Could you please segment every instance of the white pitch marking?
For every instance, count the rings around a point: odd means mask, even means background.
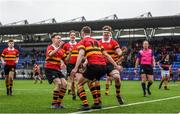
[[[70,114],[79,114],[87,112],[91,112],[100,110],[104,110],[111,109],[119,107],[124,107],[136,105],[150,103],[161,101],[163,101],[173,99],[180,98],[180,96],[173,96],[175,97],[171,97],[160,99],[152,100],[140,102],[133,103],[122,105],[117,106],[107,107],[101,109],[97,109],[85,111],[80,111],[72,113]]]

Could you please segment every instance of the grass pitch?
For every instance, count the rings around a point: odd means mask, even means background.
[[[143,97],[142,92],[141,86],[140,85],[140,81],[122,81],[122,87],[121,92],[123,97],[125,101],[125,106],[119,106],[119,105],[116,99],[115,94],[114,82],[113,81],[113,85],[110,86],[110,94],[109,96],[105,96],[105,81],[101,81],[101,91],[103,104],[103,108],[100,110],[91,110],[90,114],[91,113],[179,113],[180,111],[180,82],[170,82],[169,85],[170,90],[158,89],[159,81],[155,81],[152,86],[151,88],[152,92],[152,96]],[[38,84],[33,84],[34,80],[15,80],[14,83],[14,89],[13,96],[6,96],[6,93],[4,80],[0,80],[0,113],[70,113],[77,112],[77,108],[81,105],[81,101],[77,96],[77,100],[73,101],[71,95],[65,95],[63,103],[65,109],[50,109],[52,98],[52,93],[53,85],[49,85],[45,79],[42,84],[36,83]],[[88,88],[86,86],[86,91],[88,95],[88,100],[90,105],[93,105],[92,96],[90,93]],[[177,96],[177,98],[172,98],[170,97],[174,97]],[[171,99],[166,99],[166,98],[170,98]],[[160,99],[157,101],[155,100]],[[162,100],[165,99],[167,100]]]

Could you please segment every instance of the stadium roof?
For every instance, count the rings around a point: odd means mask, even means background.
[[[113,29],[126,29],[145,28],[149,28],[168,27],[173,27],[180,26],[180,16],[176,15],[178,16],[166,16],[158,17],[140,18],[121,19],[111,20],[99,20],[93,21],[75,22],[64,22],[60,23],[36,24],[16,25],[1,25],[0,28],[0,35],[22,34],[35,34],[44,33],[63,32],[67,32],[71,30],[73,30],[80,31],[82,27],[87,25],[91,27],[94,30],[101,30],[104,25],[108,25],[112,26]]]

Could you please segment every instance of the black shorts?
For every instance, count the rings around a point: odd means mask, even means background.
[[[9,75],[10,70],[11,71],[15,72],[16,66],[14,65],[5,65],[4,68],[5,75]]]
[[[83,74],[84,77],[90,80],[98,80],[99,81],[101,77],[105,75],[106,73],[106,66],[104,65],[90,64],[89,65],[88,63],[87,68]]]
[[[109,63],[108,64],[107,62],[106,69],[106,74],[109,76],[112,71],[116,69],[114,67],[113,64]]]
[[[153,75],[153,69],[152,65],[140,65],[140,74],[144,74]]]
[[[48,80],[49,84],[51,84],[55,78],[65,78],[65,77],[62,73],[62,72],[57,70],[45,68],[45,73],[46,77]]]
[[[68,64],[67,67],[67,76],[70,76],[71,71],[72,71],[75,66],[75,64]]]
[[[37,72],[35,72],[35,76],[38,76],[40,74]]]

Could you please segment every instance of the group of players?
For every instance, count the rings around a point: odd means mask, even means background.
[[[127,50],[125,47],[121,49],[117,41],[112,38],[112,28],[109,26],[105,26],[101,29],[103,30],[102,39],[98,41],[92,37],[91,33],[92,33],[91,29],[88,25],[82,28],[81,33],[82,38],[78,43],[76,40],[76,31],[70,31],[69,35],[70,39],[69,43],[64,43],[61,39],[61,35],[57,34],[54,34],[51,36],[52,44],[48,46],[46,52],[45,73],[47,79],[50,84],[54,84],[53,94],[53,98],[51,108],[63,108],[62,101],[67,89],[67,82],[61,70],[64,65],[67,69],[68,85],[68,93],[72,93],[72,99],[75,100],[76,98],[75,83],[77,80],[77,94],[81,100],[82,104],[79,110],[99,109],[102,108],[101,94],[100,87],[100,80],[102,76],[107,76],[106,86],[106,90],[105,94],[108,95],[109,93],[109,84],[112,77],[115,81],[115,90],[117,100],[121,106],[124,102],[120,91],[121,87],[121,82],[120,73],[122,70],[121,62],[123,58],[124,54]],[[135,67],[135,73],[137,73],[138,66],[140,63],[141,84],[144,96],[151,95],[150,87],[153,83],[153,69],[155,66],[155,61],[154,57],[153,52],[149,47],[149,42],[144,40],[143,45],[143,49],[139,51],[136,62]],[[5,81],[7,90],[7,95],[12,95],[13,76],[14,76],[15,67],[18,62],[19,58],[19,51],[14,48],[14,44],[13,40],[9,40],[8,47],[3,50],[1,58],[2,63],[5,67],[4,68],[6,77]],[[163,81],[165,84],[165,89],[167,89],[168,78],[165,76],[169,76],[168,72],[171,67],[171,63],[167,55],[160,63],[163,65],[158,64],[160,68],[164,77],[161,82],[159,88],[161,88]],[[90,108],[84,86],[86,84],[87,84],[92,95],[94,103]],[[38,71],[39,66],[35,66],[34,70]],[[148,79],[148,85],[145,84]]]
[[[65,94],[66,90],[67,83],[61,71],[61,66],[58,64],[67,64],[67,69],[68,79],[72,85],[69,86],[72,93],[74,99],[76,98],[75,85],[74,80],[77,80],[77,86],[78,90],[77,93],[81,100],[83,104],[81,105],[80,110],[90,110],[89,104],[87,99],[87,95],[85,91],[84,86],[86,82],[91,92],[93,97],[94,103],[91,107],[93,109],[97,109],[101,108],[101,104],[100,79],[101,77],[107,74],[107,76],[113,77],[115,80],[116,96],[119,104],[124,104],[123,100],[120,93],[121,82],[120,75],[120,71],[123,68],[114,61],[118,61],[122,55],[122,52],[117,42],[111,38],[112,34],[111,33],[112,30],[110,26],[103,27],[103,36],[104,36],[102,40],[98,41],[91,37],[91,27],[86,26],[81,29],[81,35],[83,39],[77,43],[75,39],[76,37],[76,32],[71,30],[69,34],[70,36],[70,42],[65,44],[61,40],[61,35],[56,34],[51,37],[52,41],[52,44],[48,46],[46,53],[45,74],[50,84],[54,82],[55,86],[53,96],[52,108],[64,108],[61,104],[63,98]]]

